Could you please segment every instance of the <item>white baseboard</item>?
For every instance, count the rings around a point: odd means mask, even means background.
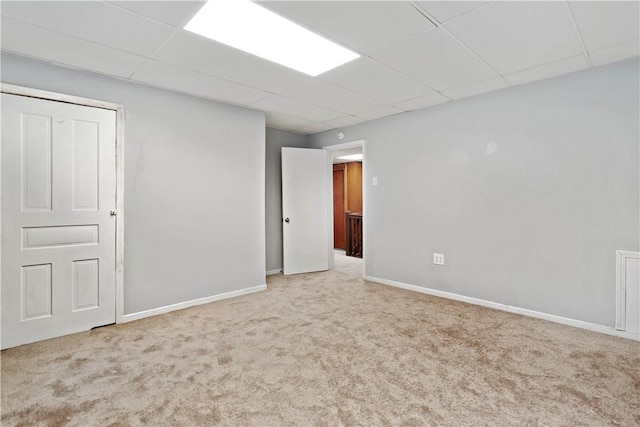
[[[208,303],[221,300],[240,296],[266,290],[267,288],[267,284],[252,287],[229,292],[207,297],[165,306],[130,314],[126,314],[123,316],[122,323],[124,323],[152,316]]]
[[[278,269],[270,270],[266,272],[266,276],[278,274],[282,272],[282,268],[280,268]]]
[[[452,293],[423,287],[371,276],[366,276],[365,280],[376,283],[444,298],[504,311],[575,327],[605,334],[633,340],[640,341],[640,335],[630,333],[623,331],[619,331],[612,327],[605,326],[545,313],[535,311],[476,298]]]

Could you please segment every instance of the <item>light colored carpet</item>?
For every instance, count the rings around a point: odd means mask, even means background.
[[[340,257],[335,271],[287,277],[280,275],[268,277],[269,291],[7,350],[2,353],[1,381],[2,425],[101,425],[181,425],[327,426],[344,425],[640,425],[640,343],[625,340],[525,317],[364,282],[359,260]]]

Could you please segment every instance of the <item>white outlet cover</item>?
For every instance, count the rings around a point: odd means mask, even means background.
[[[437,265],[444,265],[445,261],[444,258],[444,254],[437,253],[433,253],[433,263]]]

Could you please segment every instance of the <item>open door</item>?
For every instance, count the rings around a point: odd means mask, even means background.
[[[283,147],[282,153],[283,251],[283,273],[286,275],[328,270],[329,262],[329,256],[327,248],[329,237],[328,231],[329,221],[327,208],[328,204],[328,155],[326,150],[293,148]]]

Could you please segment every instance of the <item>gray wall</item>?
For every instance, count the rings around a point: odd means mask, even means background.
[[[123,104],[125,109],[125,259],[124,310],[126,314],[264,284],[265,280],[264,178],[265,174],[265,121],[263,113],[226,105],[117,80],[90,73],[80,72],[4,54],[2,58],[2,82]]]
[[[265,219],[266,227],[266,267],[267,271],[274,271],[282,268],[282,198],[281,187],[282,183],[281,174],[281,147],[296,147],[303,148],[308,147],[308,137],[306,136],[275,129],[267,128],[266,133],[266,175],[265,179],[266,197],[266,215]]]
[[[521,86],[346,128],[344,141],[366,139],[367,185],[368,196],[365,210],[368,226],[366,262],[368,275],[609,326],[615,325],[615,249],[639,250],[639,112],[639,65],[636,59],[528,85]],[[314,148],[339,143],[336,130],[310,136]],[[445,253],[446,266],[432,265],[432,252]],[[373,176],[379,177],[379,186],[370,186]]]

